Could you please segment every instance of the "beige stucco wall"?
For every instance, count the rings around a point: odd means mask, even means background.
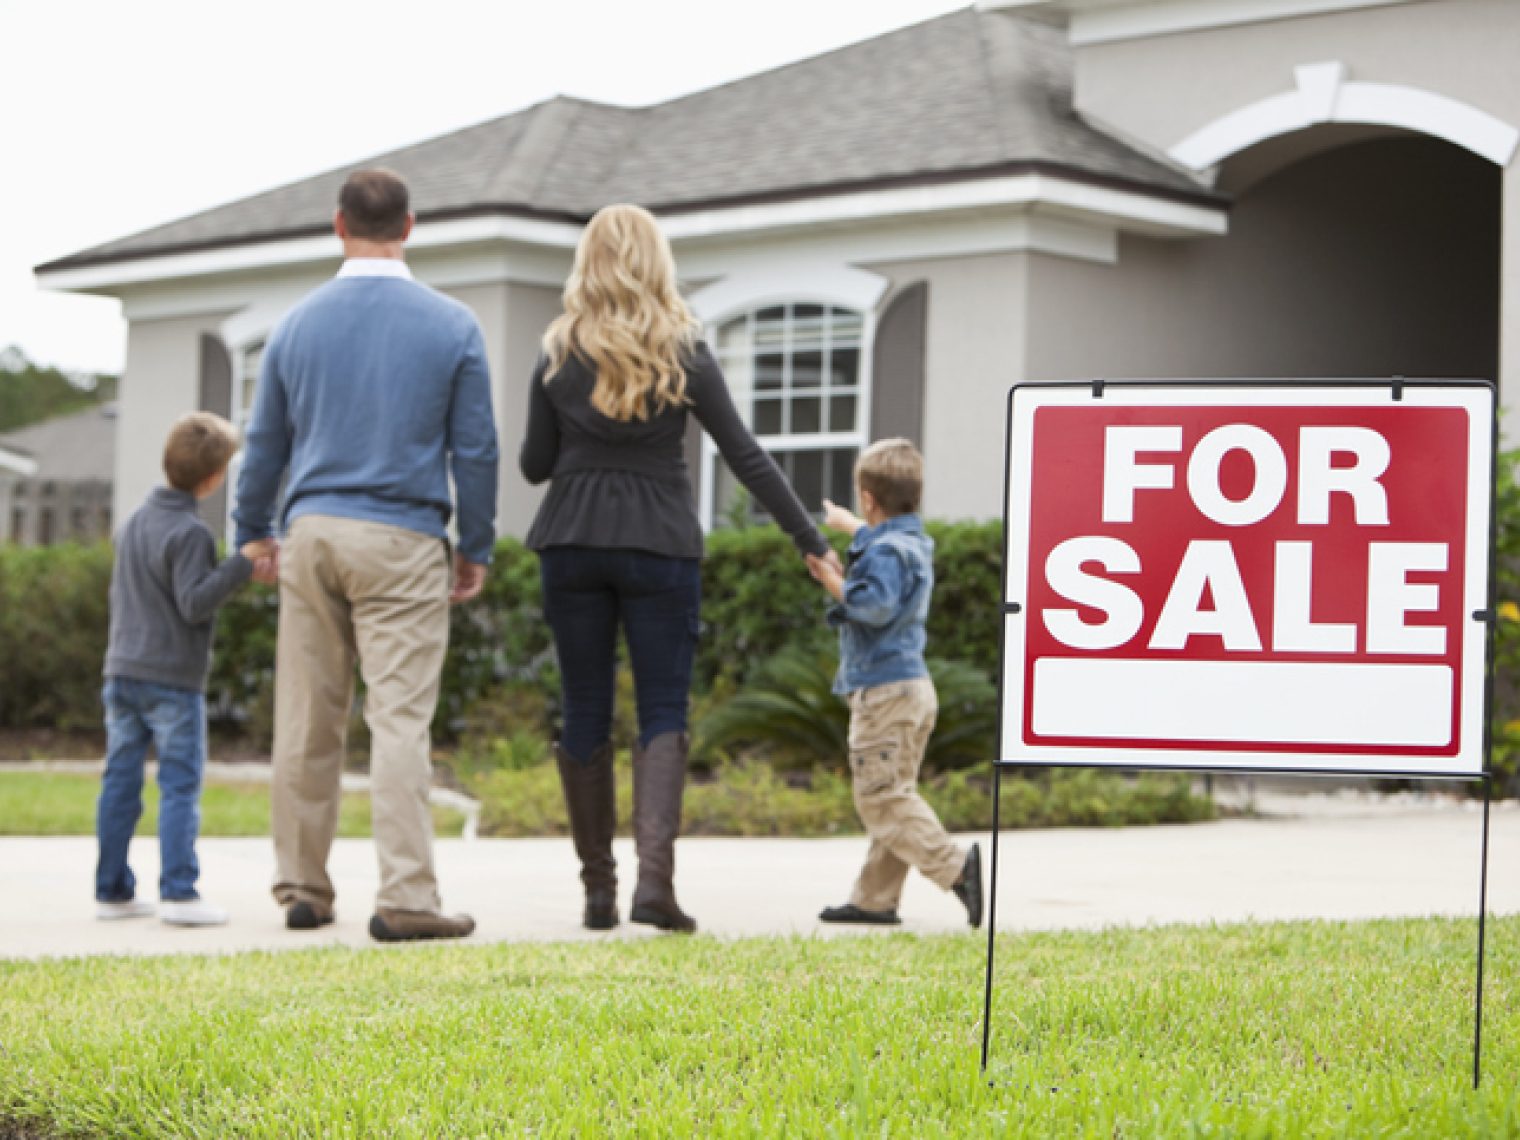
[[[497,522],[498,533],[520,538],[526,533],[543,493],[541,488],[530,487],[518,473],[517,458],[525,427],[529,381],[543,331],[559,310],[559,288],[503,282],[486,285],[450,288],[444,291],[471,307],[480,321],[487,348],[492,379],[493,410],[496,418],[501,457]]]
[[[1200,128],[1244,106],[1294,89],[1296,66],[1333,61],[1345,64],[1347,82],[1393,84],[1453,99],[1520,127],[1520,71],[1516,54],[1520,41],[1520,4],[1512,0],[1424,0],[1418,2],[1086,46],[1076,50],[1076,103],[1084,113],[1164,152]],[[1516,159],[1505,173],[1499,365],[1500,401],[1507,408],[1520,408],[1520,173]]]
[[[227,312],[158,320],[134,320],[129,323],[126,360],[120,385],[113,501],[113,517],[119,526],[155,484],[161,481],[161,452],[169,428],[178,416],[199,406],[200,337],[204,333],[215,335]]]
[[[1463,101],[1509,122],[1520,122],[1520,69],[1516,65],[1516,45],[1520,45],[1520,5],[1511,0],[1426,0],[1415,3],[1237,25],[1218,29],[1081,47],[1075,51],[1077,107],[1155,147],[1167,150],[1195,130],[1243,106],[1293,89],[1295,66],[1335,60],[1347,65],[1347,80],[1407,85]]]
[[[525,535],[546,488],[529,486],[518,471],[518,455],[525,430],[531,373],[539,354],[542,334],[561,309],[559,288],[517,284],[508,287],[507,324],[507,351],[504,358],[505,370],[498,384],[502,405],[498,418],[504,424],[502,462],[502,493],[498,516],[500,532],[517,537]]]
[[[1025,337],[1028,290],[1028,254],[1005,254],[871,265],[865,267],[888,276],[896,286],[923,279],[929,284],[924,441],[926,467],[923,509],[928,516],[947,519],[999,517],[1002,513],[1005,413],[1008,389],[1026,376]]]

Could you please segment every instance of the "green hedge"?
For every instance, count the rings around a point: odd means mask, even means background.
[[[81,728],[99,724],[100,669],[106,647],[111,556],[108,546],[0,547],[0,728]],[[490,731],[535,706],[539,716],[553,718],[558,674],[549,631],[542,617],[536,556],[514,540],[501,541],[481,599],[452,611],[450,647],[435,730],[446,740],[474,724]],[[703,568],[703,630],[694,674],[697,696],[733,690],[783,647],[828,642],[822,618],[826,596],[810,578],[791,543],[773,526],[758,526],[712,534]],[[936,654],[970,661],[994,675],[997,655],[996,626],[1000,525],[994,524],[932,524],[939,547],[939,582],[929,635]],[[208,700],[214,719],[266,741],[270,722],[277,615],[276,591],[254,586],[239,591],[220,611]]]

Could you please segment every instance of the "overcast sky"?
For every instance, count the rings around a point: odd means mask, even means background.
[[[656,102],[838,47],[971,4],[969,0],[429,0],[424,3],[371,0],[0,0],[0,138],[0,347],[16,343],[34,359],[72,369],[118,372],[124,358],[125,328],[114,300],[43,293],[33,283],[32,266],[184,215],[564,94],[629,106]]]

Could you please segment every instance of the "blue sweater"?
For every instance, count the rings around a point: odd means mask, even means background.
[[[484,342],[469,308],[405,277],[341,276],[316,289],[282,319],[266,344],[237,492],[237,544],[271,536],[281,477],[288,470],[281,524],[305,515],[322,514],[384,523],[443,538],[452,512],[449,475],[457,492],[459,551],[472,562],[488,564],[494,540],[498,452]]]

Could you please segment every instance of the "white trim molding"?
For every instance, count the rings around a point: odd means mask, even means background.
[[[713,327],[735,314],[779,303],[813,301],[867,313],[871,312],[890,284],[887,278],[849,265],[825,263],[821,264],[787,260],[753,266],[701,288],[688,297],[688,304],[704,325]]]
[[[1276,21],[1413,2],[1409,0],[978,0],[977,7],[983,9],[1041,7],[1069,12],[1069,40],[1078,47],[1261,22]]]
[[[1296,89],[1243,106],[1198,129],[1170,149],[1170,158],[1195,171],[1205,171],[1236,153],[1264,140],[1324,123],[1345,123],[1397,127],[1440,138],[1466,149],[1502,167],[1508,166],[1520,144],[1520,129],[1477,108],[1442,95],[1408,86],[1346,81],[1346,68],[1341,62],[1321,62],[1295,68]]]
[[[889,188],[663,216],[660,224],[672,242],[744,236],[820,226],[837,226],[859,223],[1001,209],[1043,210],[1063,216],[1111,224],[1120,229],[1158,237],[1218,236],[1228,230],[1225,206],[1186,202],[1139,191],[1101,187],[1051,174],[1026,173],[923,186]]]
[[[1115,231],[1164,238],[1219,236],[1228,231],[1225,205],[1185,201],[1140,190],[1103,187],[1049,173],[1024,173],[913,187],[896,187],[761,204],[662,215],[659,223],[677,246],[777,238],[784,235],[833,236],[849,231],[951,227],[972,219],[983,229],[990,221],[1019,224],[1014,246],[1101,261],[1113,259]],[[342,256],[335,235],[256,242],[191,252],[151,255],[98,265],[37,271],[38,286],[52,290],[120,295],[176,282],[230,277],[276,269],[330,270]],[[483,255],[473,267],[478,272],[495,250],[505,249],[504,275],[534,283],[561,282],[582,229],[579,225],[508,217],[488,217],[418,224],[409,243],[414,270],[432,284],[456,284],[430,272],[429,259],[468,247]]]
[[[151,255],[98,265],[36,272],[37,285],[47,289],[77,292],[109,292],[132,285],[326,262],[335,264],[342,258],[342,246],[335,235],[256,242],[176,254]],[[498,216],[417,224],[407,246],[414,253],[459,246],[506,243],[565,251],[574,250],[582,228],[577,224]]]

